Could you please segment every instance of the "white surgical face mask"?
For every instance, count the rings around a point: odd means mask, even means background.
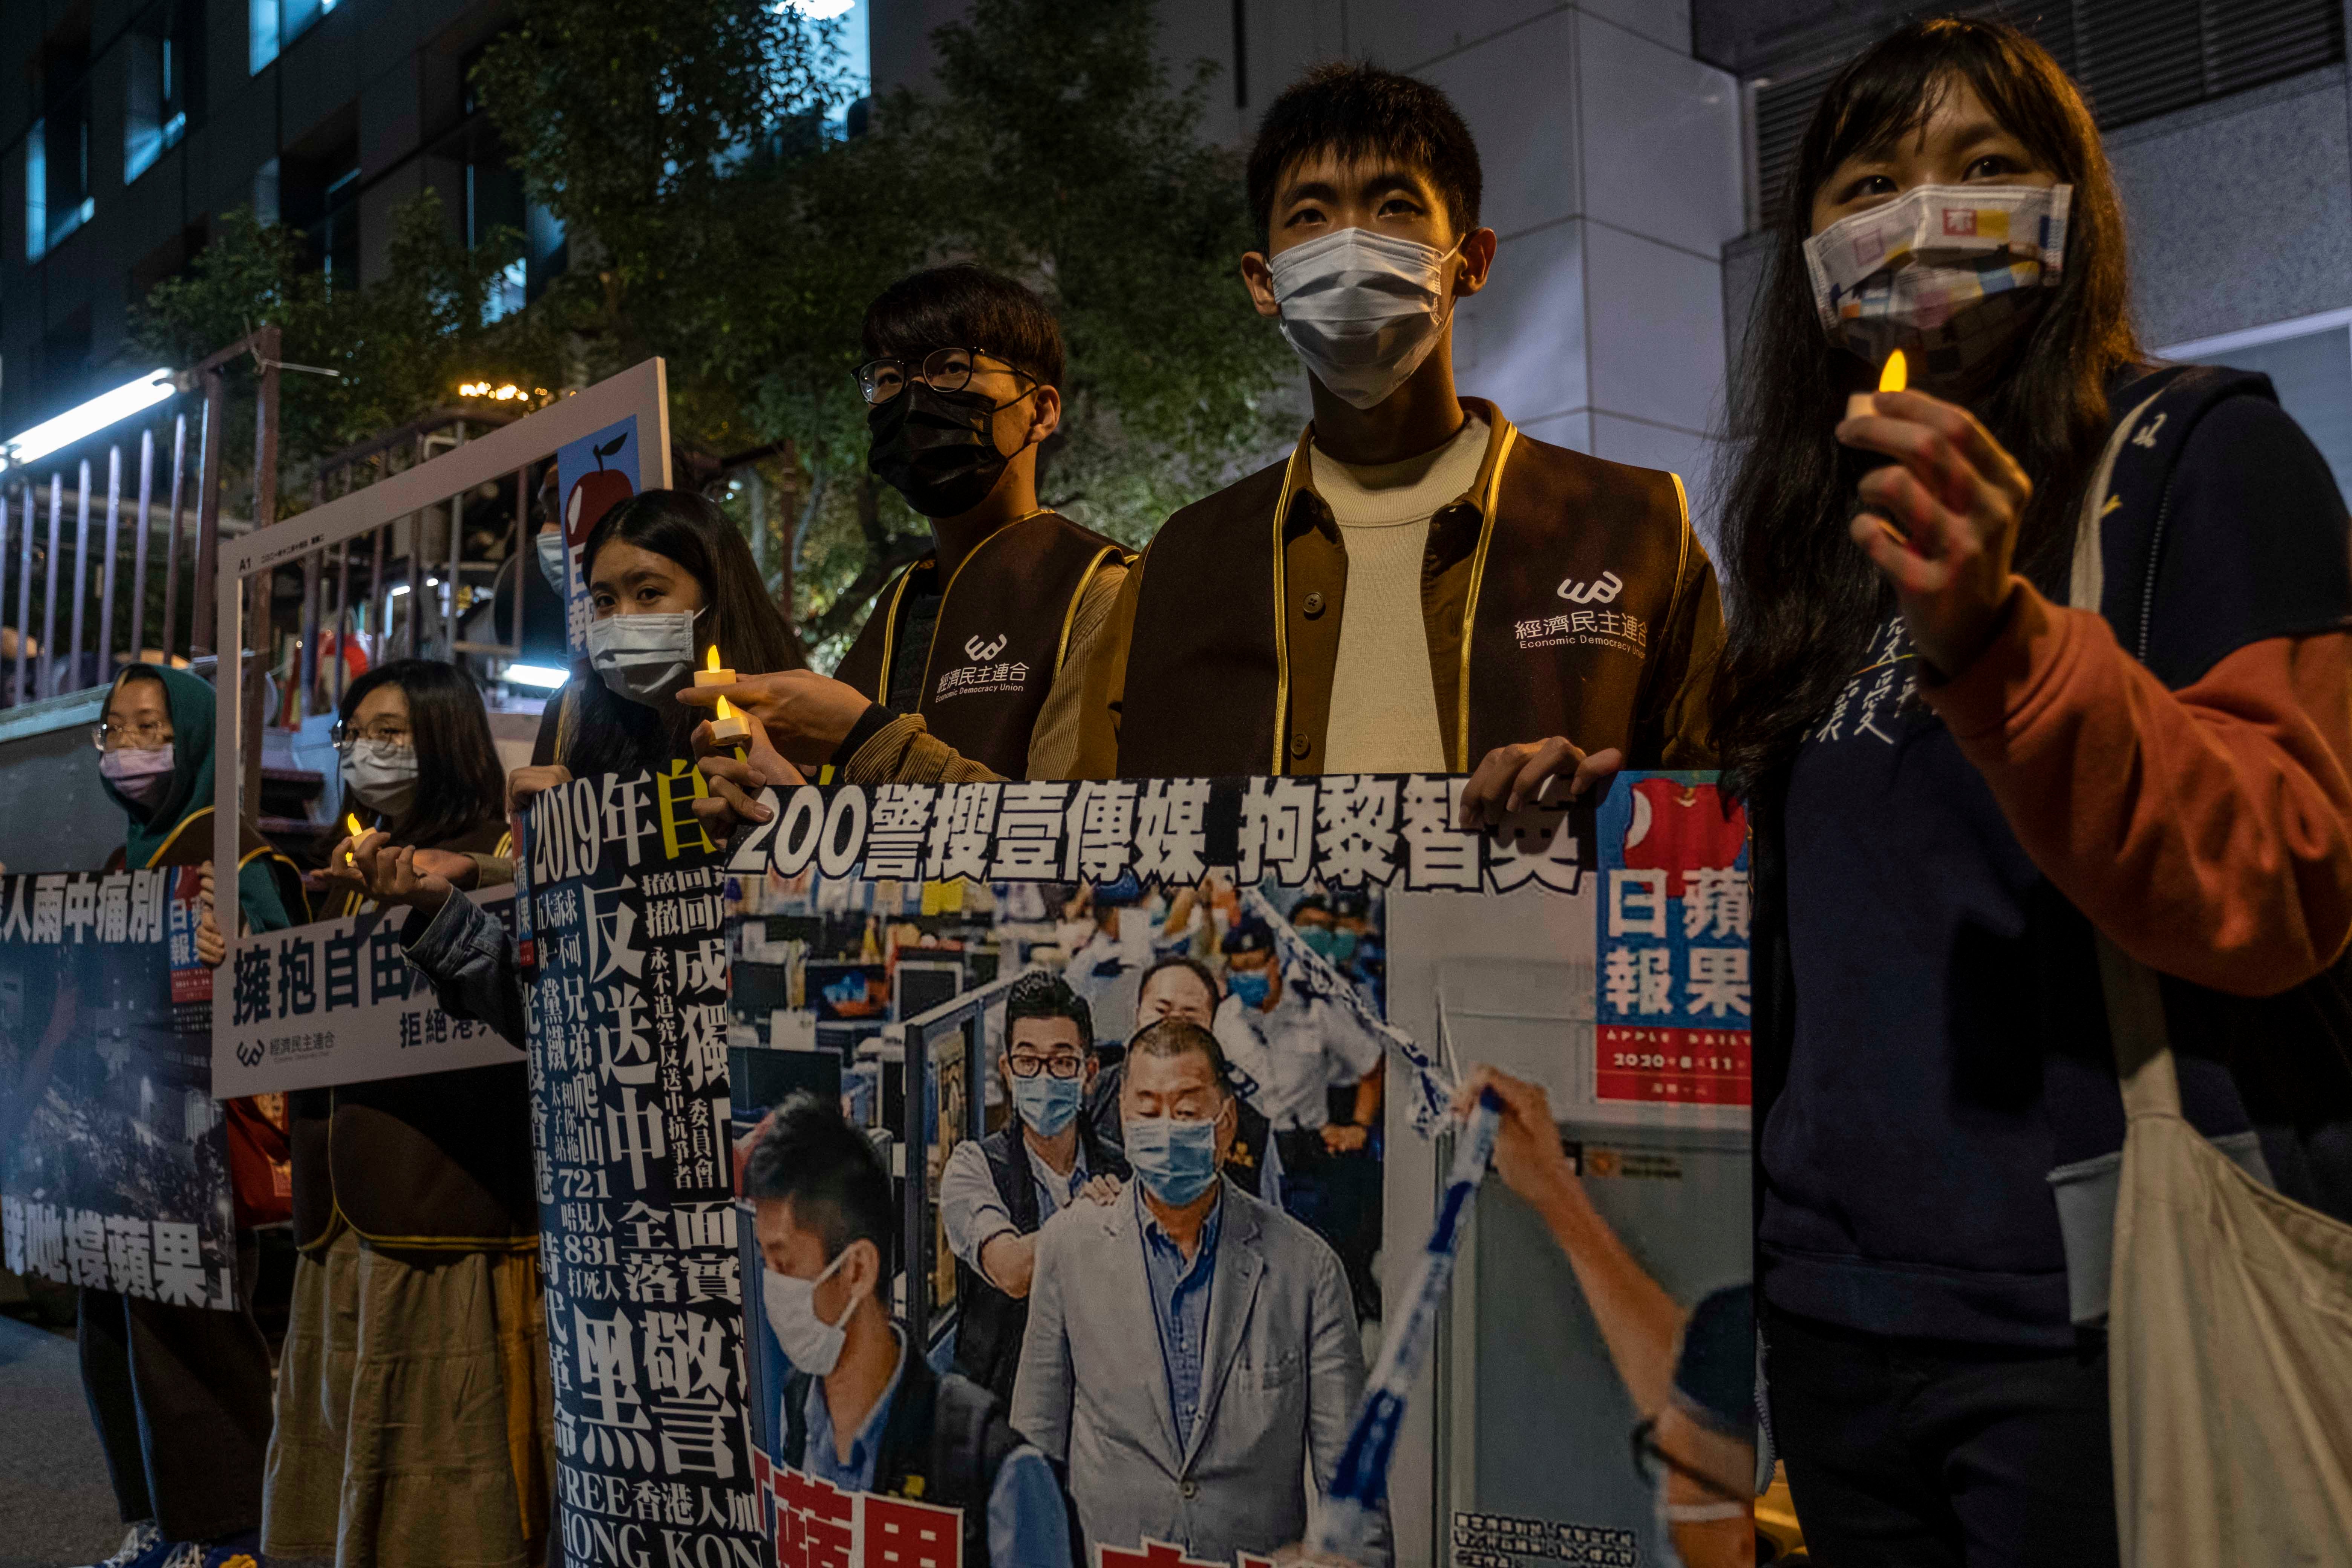
[[[561,529],[550,529],[534,536],[539,568],[543,578],[559,597],[568,596],[567,556],[563,532]]]
[[[691,683],[695,657],[694,624],[701,612],[625,614],[592,621],[587,627],[587,646],[592,667],[609,689],[624,699],[652,707]]]
[[[1369,409],[1383,401],[1414,373],[1434,347],[1448,319],[1447,262],[1460,245],[1445,249],[1350,226],[1297,246],[1273,258],[1269,265],[1283,334],[1320,383],[1355,408]]]
[[[810,1279],[792,1278],[772,1269],[763,1269],[763,1308],[780,1346],[795,1370],[820,1378],[829,1375],[837,1363],[845,1340],[845,1323],[857,1304],[854,1298],[833,1324],[825,1324],[815,1313],[813,1296],[817,1287],[839,1269],[846,1256],[845,1248],[819,1276]]]
[[[415,745],[395,745],[378,741],[360,741],[341,763],[341,775],[345,786],[364,804],[387,818],[397,818],[413,805],[418,784],[419,766]]]
[[[1804,251],[1820,320],[1833,340],[1872,364],[1881,364],[1898,348],[1907,355],[1913,378],[1932,384],[1963,376],[2000,354],[2061,279],[2072,188],[1969,184],[1916,186],[1898,198],[1837,221],[1805,241]]]

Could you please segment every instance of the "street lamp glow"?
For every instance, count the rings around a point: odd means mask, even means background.
[[[25,465],[48,455],[173,395],[173,372],[159,368],[25,431],[0,446],[0,468]]]

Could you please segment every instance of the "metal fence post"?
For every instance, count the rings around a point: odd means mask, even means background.
[[[118,442],[109,447],[109,489],[99,612],[99,625],[95,686],[109,684],[110,669],[119,535],[121,470],[121,447]]]
[[[55,662],[54,652],[58,562],[61,548],[62,475],[52,473],[44,587],[43,630],[39,652],[38,698],[47,698],[55,692]]]
[[[179,568],[182,531],[187,419],[184,409],[174,415],[169,520],[164,559],[164,589],[159,646],[166,665],[173,658],[177,629],[176,619],[179,594]]]
[[[215,578],[216,574],[222,424],[225,412],[225,391],[218,368],[205,372],[203,384],[205,401],[196,501],[195,574],[192,586],[190,655],[194,657],[214,653],[215,609]]]

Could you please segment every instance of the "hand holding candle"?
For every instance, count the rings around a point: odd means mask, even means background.
[[[738,754],[750,737],[747,728],[723,696],[718,698],[711,725],[712,739],[716,744],[737,747]],[[715,643],[709,648],[706,668],[694,674],[694,683],[697,687],[730,686],[736,682],[735,671],[720,667],[719,651]]]

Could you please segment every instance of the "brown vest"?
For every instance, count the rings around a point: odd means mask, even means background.
[[[527,1248],[537,1244],[538,1211],[532,1177],[527,1067],[519,1055],[515,1062],[302,1091],[290,1096],[295,1241],[314,1256],[349,1226],[375,1250],[429,1253]],[[467,833],[431,847],[457,852],[506,853],[506,824],[494,816]]]
[[[1009,779],[1025,778],[1031,734],[1066,654],[1076,611],[1087,586],[1104,563],[1129,559],[1125,548],[1057,514],[1041,511],[997,530],[970,553],[950,577],[928,651],[917,709],[930,733],[964,756]],[[930,553],[907,569],[886,589],[835,675],[877,701],[887,702],[901,610],[913,583],[929,589],[937,579],[937,558]]]
[[[1586,751],[1624,747],[1629,767],[1654,766],[1663,737],[1648,733],[1660,636],[1688,610],[1695,546],[1679,480],[1673,474],[1621,466],[1531,439],[1482,405],[1493,431],[1479,486],[1436,511],[1431,525],[1422,582],[1424,621],[1449,768],[1466,772],[1496,746],[1560,734]],[[1294,542],[1308,529],[1336,542],[1339,532],[1328,505],[1312,489],[1310,447],[1304,438],[1293,457],[1174,514],[1142,559],[1119,718],[1118,774],[1130,778],[1316,772],[1325,738],[1306,732],[1328,709],[1328,689],[1301,703],[1301,681],[1328,682],[1337,634],[1320,594],[1307,595],[1285,578]],[[1323,649],[1320,668],[1302,668],[1293,651],[1305,646]]]

